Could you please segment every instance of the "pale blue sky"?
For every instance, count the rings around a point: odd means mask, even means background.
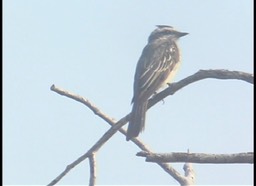
[[[190,75],[201,69],[225,69],[253,73],[253,25],[252,0],[139,0],[110,0],[106,1],[92,0],[5,0],[3,6],[4,25],[3,34],[3,84],[3,115],[4,184],[46,185],[60,173],[69,164],[88,150],[109,127],[106,123],[81,104],[50,91],[50,86],[53,84],[85,97],[95,104],[104,112],[117,120],[131,111],[133,78],[137,61],[151,31],[159,24],[173,25],[178,30],[191,33],[178,41],[182,52],[182,65],[175,79],[177,81]],[[165,99],[165,104],[159,103],[147,112],[146,129],[139,137],[156,152],[184,152],[189,148],[191,152],[218,153],[231,153],[253,151],[253,85],[237,80],[220,80],[210,79],[194,83]],[[103,185],[124,184],[179,184],[154,163],[145,163],[143,158],[134,156],[140,150],[132,143],[126,141],[124,136],[117,133],[97,154],[97,184]],[[253,184],[253,165],[207,165],[195,164],[197,185],[222,184]],[[89,178],[89,167],[87,160],[67,174],[59,184],[73,184],[87,185]],[[183,164],[172,164],[182,173]]]

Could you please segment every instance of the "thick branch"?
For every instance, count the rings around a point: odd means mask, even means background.
[[[196,73],[175,83],[170,84],[168,88],[157,94],[151,99],[150,98],[148,106],[149,108],[151,107],[168,96],[174,94],[179,90],[188,85],[201,80],[209,78],[228,80],[226,79],[232,80],[230,79],[242,80],[249,83],[254,84],[254,76],[251,74],[243,72],[237,71],[231,71],[220,69],[218,70],[200,70]]]
[[[225,164],[229,164],[236,163],[236,164],[240,163],[246,164],[244,163],[250,164],[254,163],[254,153],[252,152],[243,153],[229,154],[215,154],[195,153],[156,153],[140,152],[136,154],[139,156],[146,157],[146,161],[148,162],[152,162],[171,163],[169,162],[176,163],[183,162],[198,163]]]

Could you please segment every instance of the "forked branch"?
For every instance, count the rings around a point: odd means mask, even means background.
[[[62,89],[52,85],[51,90],[61,95],[68,97],[77,101],[85,105],[98,116],[112,126],[88,151],[72,163],[66,167],[64,171],[51,182],[47,185],[53,185],[60,181],[69,171],[84,160],[88,158],[93,158],[93,154],[97,152],[105,143],[108,140],[118,131],[125,135],[126,135],[126,131],[120,127],[124,126],[129,120],[129,114],[124,117],[118,121],[115,120],[104,113],[88,100],[78,95],[74,94]],[[149,102],[148,109],[154,105],[158,102],[162,100],[169,95],[172,95],[179,90],[184,87],[190,84],[206,78],[225,79],[233,79],[242,80],[247,82],[253,84],[253,75],[246,73],[237,71],[219,70],[200,70],[200,71],[176,83],[171,84],[168,88],[153,97]],[[165,163],[161,163],[157,162],[157,164],[161,167],[176,180],[182,185],[188,185],[188,183],[192,183],[188,180],[185,180],[189,177],[183,176],[174,169],[169,165]],[[146,152],[152,153],[146,146],[143,142],[136,138],[131,140],[133,142],[142,150]],[[93,179],[92,180],[91,184],[94,184]],[[191,169],[183,169],[188,171]]]

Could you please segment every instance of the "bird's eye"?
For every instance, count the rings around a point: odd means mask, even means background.
[[[167,30],[166,29],[165,34],[171,34],[171,32]]]

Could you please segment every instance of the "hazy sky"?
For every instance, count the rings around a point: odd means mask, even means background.
[[[49,91],[52,84],[85,97],[95,104],[105,113],[118,120],[130,112],[133,89],[133,79],[136,65],[150,33],[155,29],[155,25],[172,25],[178,30],[191,33],[178,41],[182,52],[182,65],[175,79],[178,81],[202,69],[224,69],[253,73],[253,25],[252,0],[139,0],[107,0],[5,0],[3,6],[3,74],[3,102],[3,126],[4,184],[25,185],[46,185],[64,170],[66,166],[83,154],[110,128],[103,120],[93,114],[88,108],[77,102]],[[190,85],[165,99],[165,103],[160,102],[147,112],[146,129],[139,137],[155,152],[186,152],[188,148],[194,153],[233,153],[253,151],[253,85],[242,81],[207,79]],[[140,185],[155,184],[170,185],[178,183],[158,166],[152,163],[146,163],[143,158],[134,155],[141,150],[131,142],[127,142],[122,134],[117,133],[97,152],[97,185],[136,184]],[[248,164],[230,165],[194,164],[197,185],[235,185],[253,185],[253,166]],[[58,184],[87,185],[89,178],[89,167],[87,159],[63,178]],[[183,175],[183,163],[171,164]]]

